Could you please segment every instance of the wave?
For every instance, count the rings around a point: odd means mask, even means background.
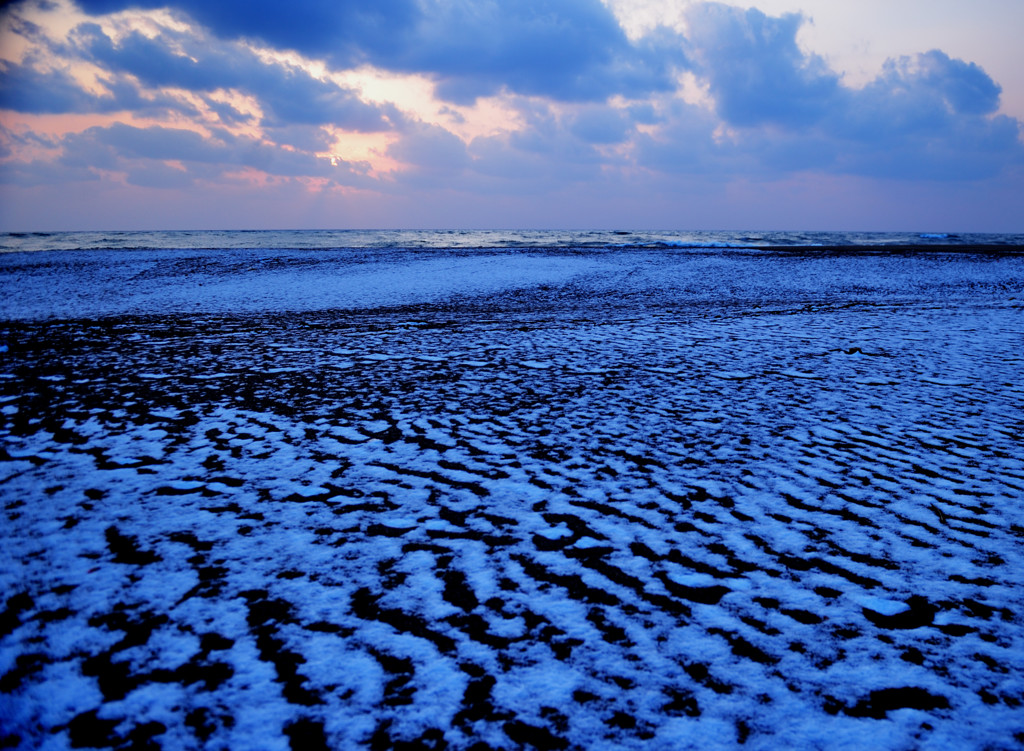
[[[1024,246],[1024,234],[947,233],[931,232],[767,232],[616,230],[214,230],[196,231],[38,232],[0,232],[0,253],[89,250],[107,251],[180,250],[206,252],[220,250],[313,250],[378,249],[475,251],[492,249],[514,251],[547,250],[620,250],[624,249],[709,250],[754,250],[825,247],[845,248],[923,247],[927,248],[969,246],[989,247]]]

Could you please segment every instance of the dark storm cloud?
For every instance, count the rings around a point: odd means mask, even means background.
[[[672,70],[683,61],[679,38],[662,30],[635,44],[629,41],[610,10],[597,0],[382,0],[338,2],[334,0],[296,0],[290,3],[189,0],[127,2],[123,0],[83,0],[78,4],[89,13],[100,14],[127,7],[150,8],[171,6],[185,13],[223,39],[250,38],[325,60],[340,68],[367,62],[394,71],[424,73],[437,78],[439,96],[462,103],[503,90],[567,100],[600,100],[617,93],[640,94],[673,87]]]

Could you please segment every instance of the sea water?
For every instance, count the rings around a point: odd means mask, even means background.
[[[932,246],[995,245],[1022,245],[1024,234],[913,232],[789,232],[546,230],[317,230],[175,231],[139,231],[23,232],[0,233],[0,252],[18,252],[56,250],[268,249],[388,249],[563,248],[674,247],[680,248],[858,246],[879,247],[905,245]]]

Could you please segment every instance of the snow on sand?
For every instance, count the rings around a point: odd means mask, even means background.
[[[916,283],[898,296],[870,257],[843,289],[842,258],[814,268],[818,281],[771,296],[765,273],[789,280],[789,269],[752,265],[720,302],[685,275],[663,277],[642,265],[609,278],[560,276],[408,308],[118,317],[4,324],[0,400],[0,726],[0,745],[16,748],[589,748],[1009,748],[1024,742],[1024,505],[1021,264],[958,260],[937,275],[903,260]]]

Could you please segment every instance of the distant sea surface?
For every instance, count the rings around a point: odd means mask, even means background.
[[[0,234],[0,252],[23,252],[61,250],[254,249],[473,249],[496,248],[558,249],[571,248],[611,249],[625,247],[650,248],[764,248],[863,247],[872,248],[903,247],[1024,246],[1024,234],[909,232],[782,232],[658,231],[475,230],[202,230],[198,231],[34,232],[13,232]]]

